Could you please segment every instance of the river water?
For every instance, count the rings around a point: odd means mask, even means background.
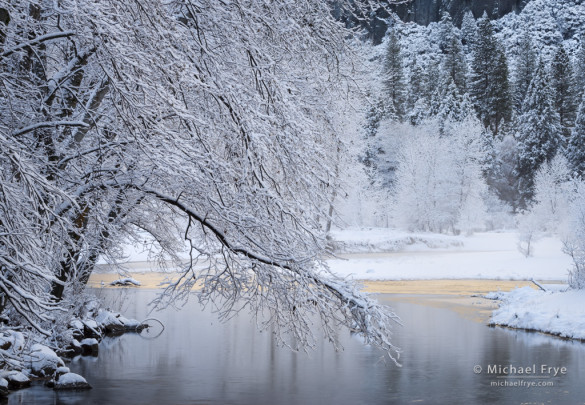
[[[94,388],[88,391],[56,392],[38,384],[10,395],[8,404],[315,404],[585,404],[585,344],[563,340],[540,334],[491,328],[463,317],[450,309],[417,304],[416,299],[401,300],[399,296],[381,296],[379,300],[388,302],[403,319],[404,326],[396,328],[394,340],[403,350],[401,358],[402,368],[381,360],[383,354],[376,349],[362,345],[359,339],[344,331],[339,332],[345,350],[337,353],[326,342],[310,353],[294,353],[275,344],[269,332],[259,332],[247,314],[243,313],[225,323],[220,323],[210,310],[202,310],[194,299],[179,311],[171,308],[150,314],[164,322],[165,331],[157,338],[132,334],[102,340],[98,357],[78,357],[69,364],[71,371],[83,375]],[[100,292],[129,317],[143,319],[147,317],[146,304],[154,297],[155,291],[107,289]],[[532,370],[532,374],[519,374],[520,368]],[[548,366],[559,368],[557,375],[548,370]],[[516,370],[497,370],[510,365]]]

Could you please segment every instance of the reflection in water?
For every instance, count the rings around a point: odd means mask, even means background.
[[[585,344],[566,341],[537,334],[489,328],[481,324],[464,319],[451,310],[400,302],[393,299],[391,305],[403,319],[405,326],[396,330],[394,339],[403,349],[402,368],[380,361],[382,353],[374,348],[362,346],[361,341],[340,330],[345,351],[337,353],[326,343],[308,354],[291,352],[274,344],[270,331],[258,332],[253,321],[244,313],[226,323],[219,323],[213,313],[201,310],[195,299],[179,311],[170,308],[152,315],[164,322],[166,330],[159,338],[151,340],[132,334],[102,340],[98,358],[84,357],[76,359],[69,365],[72,371],[84,375],[95,389],[85,392],[55,392],[40,385],[12,394],[8,403],[45,404],[89,404],[93,403],[116,404],[363,404],[420,403],[424,404],[523,403],[529,402],[563,404],[584,403],[585,389],[580,377],[585,374]],[[490,382],[502,380],[485,373],[489,364],[524,366],[544,364],[567,367],[567,375],[546,380],[554,383],[554,387],[492,387]],[[130,300],[119,300],[120,290],[107,290],[106,293],[123,305],[127,316],[143,319],[148,317],[146,305],[155,295],[152,291],[132,290]],[[485,371],[477,375],[472,371],[475,365],[481,365]]]

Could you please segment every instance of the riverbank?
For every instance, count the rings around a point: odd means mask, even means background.
[[[506,292],[522,287],[537,288],[531,281],[467,279],[456,280],[450,279],[440,279],[438,280],[421,280],[377,281],[367,280],[359,281],[363,286],[364,291],[376,294],[384,294],[384,299],[388,301],[400,301],[429,306],[447,308],[452,310],[464,317],[478,322],[487,323],[493,311],[498,308],[497,301],[482,297],[494,291]],[[140,282],[141,286],[129,286],[129,288],[152,289],[163,289],[169,280],[176,280],[180,273],[143,272],[141,273],[132,273],[133,278]],[[96,288],[122,288],[109,284],[121,277],[115,273],[95,273],[90,277],[89,286]]]
[[[437,279],[435,280],[357,280],[363,287],[364,291],[371,293],[390,294],[467,296],[475,296],[484,295],[496,291],[507,291],[526,286],[535,286],[531,281],[521,280],[499,280],[477,279]],[[134,288],[153,289],[163,289],[169,281],[176,281],[181,273],[151,272],[142,272],[140,273],[132,273],[133,278],[139,281],[141,285]],[[95,288],[105,287],[110,288],[120,288],[109,284],[121,278],[117,273],[93,273],[87,286]]]
[[[548,291],[537,290],[523,287],[507,292],[501,291],[487,295],[487,297],[501,302],[498,309],[494,311],[490,321],[492,325],[542,332],[564,338],[585,341],[585,290],[566,290],[552,289]]]

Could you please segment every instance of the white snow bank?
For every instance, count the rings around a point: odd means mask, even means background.
[[[585,339],[585,290],[570,290],[563,292],[546,292],[528,287],[524,287],[505,293],[499,292],[498,294],[502,301],[500,308],[493,313],[491,323],[504,326],[540,331],[574,339]]]
[[[436,248],[429,248],[430,243],[417,243],[406,245],[401,251],[381,253],[341,254],[339,259],[327,260],[331,270],[340,276],[364,280],[450,279],[503,279],[524,280],[528,279],[547,280],[566,280],[571,263],[570,257],[562,252],[562,243],[555,237],[545,237],[534,243],[534,256],[525,258],[517,249],[517,232],[494,232],[492,233],[478,233],[468,237],[464,236],[426,235],[425,240],[443,241],[435,244]],[[384,240],[381,235],[390,230],[348,230],[335,233],[334,236],[350,241],[362,239],[372,246],[375,240]],[[396,235],[405,235],[401,231]]]

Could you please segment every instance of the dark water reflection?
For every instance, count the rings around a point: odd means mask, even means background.
[[[516,404],[536,403],[565,404],[585,404],[585,344],[561,340],[542,335],[488,328],[480,324],[463,318],[448,309],[425,306],[392,300],[391,306],[404,318],[405,326],[396,330],[395,341],[404,350],[401,368],[380,361],[381,352],[364,345],[344,331],[340,332],[345,351],[337,354],[327,343],[310,353],[294,353],[275,345],[268,332],[259,333],[249,317],[244,314],[225,323],[219,323],[214,314],[202,310],[194,300],[181,310],[168,309],[153,315],[164,322],[167,330],[158,338],[151,341],[134,334],[102,340],[98,358],[76,358],[69,366],[73,372],[84,375],[95,389],[85,392],[55,392],[40,385],[12,394],[9,399],[10,404],[300,404],[480,404],[493,403]],[[545,380],[523,380],[553,382],[553,387],[493,387],[490,383],[504,379],[486,373],[488,364],[522,366],[543,365],[567,367],[567,374]],[[131,290],[129,301],[119,301],[120,290],[106,290],[117,299],[128,316],[142,319],[146,317],[146,304],[153,296],[153,291]],[[472,369],[479,364],[485,371],[476,375]]]

